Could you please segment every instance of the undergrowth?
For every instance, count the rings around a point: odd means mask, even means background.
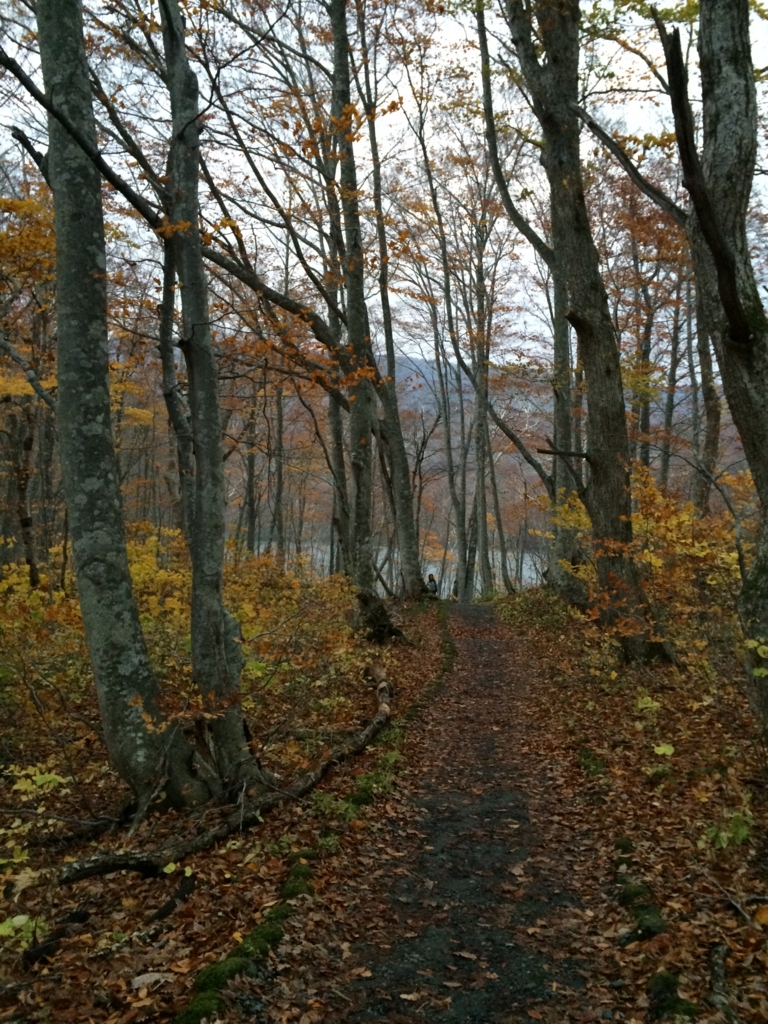
[[[734,1010],[745,1022],[768,1017],[768,1004],[761,979],[768,966],[765,851],[768,847],[768,779],[746,695],[743,652],[730,594],[731,578],[705,569],[716,557],[704,542],[698,549],[678,552],[667,581],[668,606],[680,602],[680,616],[669,615],[669,635],[679,656],[677,664],[634,665],[623,663],[618,639],[591,619],[567,607],[555,593],[539,587],[496,602],[499,616],[515,634],[531,637],[548,665],[548,678],[539,698],[548,714],[531,743],[554,769],[567,796],[560,812],[575,836],[588,830],[590,877],[576,875],[572,882],[594,916],[593,929],[600,938],[595,955],[606,961],[599,970],[637,979],[659,1020],[670,1012],[702,1015],[710,985],[710,948],[720,942],[730,951],[729,988],[735,995]],[[652,573],[664,574],[666,563],[660,558]],[[648,573],[649,592],[660,589]]]

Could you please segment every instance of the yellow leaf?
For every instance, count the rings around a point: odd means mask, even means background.
[[[755,919],[756,923],[763,925],[768,925],[768,906],[764,906],[759,909],[755,915]]]

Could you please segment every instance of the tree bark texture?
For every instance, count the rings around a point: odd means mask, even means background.
[[[350,555],[353,581],[366,600],[362,607],[368,608],[375,597],[375,574],[372,527],[373,453],[373,418],[376,413],[376,397],[373,382],[375,368],[367,325],[364,257],[354,145],[357,113],[351,101],[349,52],[350,47],[347,26],[346,0],[331,0],[328,9],[333,42],[333,92],[334,144],[339,163],[339,186],[343,227],[343,253],[342,266],[346,297],[347,346],[351,368],[357,379],[350,388],[349,451],[353,488],[350,513]]]
[[[198,184],[200,169],[200,142],[198,84],[186,54],[183,18],[176,0],[160,0],[161,19],[172,120],[172,141],[168,160],[170,180],[166,233],[170,239],[181,297],[182,317],[181,346],[187,366],[190,411],[195,457],[195,491],[191,554],[193,573],[191,623],[193,677],[203,696],[209,713],[206,751],[199,750],[199,768],[215,791],[217,780],[225,792],[245,778],[257,774],[247,743],[239,700],[240,675],[243,663],[238,626],[223,604],[223,572],[225,548],[225,482],[221,435],[218,368],[214,350],[208,304],[208,284],[201,247]]]
[[[117,465],[111,429],[108,350],[106,264],[100,174],[87,155],[54,117],[49,118],[48,167],[55,209],[58,372],[57,422],[60,440],[61,463],[79,598],[107,747],[114,765],[142,802],[149,800],[161,776],[165,759],[179,762],[167,785],[174,803],[200,793],[193,776],[185,777],[184,740],[175,729],[163,734],[157,709],[158,687],[149,660],[134,598],[125,545]],[[40,0],[36,8],[45,91],[95,148],[96,134],[83,37],[82,7],[79,0]]]
[[[160,310],[159,341],[162,375],[162,390],[169,419],[175,438],[178,467],[182,530],[188,546],[192,544],[194,535],[195,473],[194,439],[187,404],[180,393],[175,363],[174,342],[176,271],[172,241],[167,238],[164,243],[163,278],[163,296]]]
[[[36,553],[35,528],[30,499],[30,486],[33,470],[33,457],[35,445],[35,419],[33,403],[27,398],[23,398],[10,418],[13,472],[16,486],[16,511],[23,554],[28,570],[29,585],[36,589],[40,584],[40,576]]]
[[[385,219],[382,201],[383,190],[381,165],[376,124],[376,101],[371,80],[368,48],[365,4],[356,0],[357,23],[362,47],[362,80],[363,102],[367,120],[371,156],[373,195],[378,253],[378,280],[387,365],[385,378],[379,385],[379,396],[384,414],[385,440],[390,455],[400,564],[406,596],[415,596],[425,591],[419,555],[418,535],[413,507],[413,493],[410,481],[410,472],[399,413],[396,385],[396,363],[393,324],[389,292],[389,261]]]
[[[740,595],[740,613],[749,639],[768,640],[768,389],[768,322],[760,297],[750,257],[746,225],[757,151],[757,104],[750,45],[748,0],[701,0],[699,46],[703,104],[703,151],[700,159],[696,150],[686,76],[678,32],[668,36],[660,24],[668,65],[671,98],[684,179],[693,203],[688,228],[704,326],[715,348],[729,410],[738,429],[762,508],[761,531],[755,557]],[[764,731],[768,726],[768,686],[763,676],[754,676],[754,670],[765,671],[768,661],[755,655],[750,666],[750,702]]]
[[[578,98],[580,0],[541,0],[534,5],[538,34],[547,56],[543,62],[537,54],[530,8],[520,0],[510,0],[507,9],[508,24],[533,107],[544,137],[542,161],[550,185],[553,248],[562,264],[567,290],[567,316],[578,337],[587,392],[589,425],[587,451],[589,478],[583,497],[591,522],[593,540],[596,548],[598,579],[605,605],[602,614],[604,622],[619,625],[626,657],[638,659],[656,653],[659,645],[652,641],[647,602],[637,569],[628,550],[632,540],[628,439],[619,358],[619,351],[586,207],[580,161],[578,120],[573,108]]]

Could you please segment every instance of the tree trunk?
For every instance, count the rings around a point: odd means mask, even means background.
[[[256,475],[256,453],[255,444],[256,438],[255,395],[253,395],[253,404],[249,412],[245,433],[246,447],[246,461],[245,492],[244,499],[246,523],[246,546],[248,555],[252,557],[256,554],[257,542],[256,528],[257,524]]]
[[[449,370],[441,342],[437,313],[433,303],[428,306],[433,336],[435,360],[439,389],[439,399],[444,432],[444,445],[447,481],[454,520],[454,528],[456,539],[456,573],[454,582],[457,587],[457,598],[463,601],[467,569],[466,506],[458,482],[452,434],[453,422],[448,381]]]
[[[282,388],[278,386],[275,390],[275,423],[273,449],[272,453],[275,467],[274,480],[273,513],[273,529],[275,541],[275,561],[281,572],[285,570],[285,526],[284,503],[284,419],[283,396]]]
[[[476,484],[472,508],[469,518],[467,529],[467,543],[466,572],[463,589],[460,584],[458,597],[459,601],[473,600],[475,595],[475,584],[476,564],[478,545],[478,492]]]
[[[57,417],[63,477],[79,598],[107,747],[112,761],[145,806],[166,770],[168,795],[177,805],[207,799],[208,791],[188,769],[190,755],[182,736],[174,729],[163,733],[157,707],[158,687],[149,659],[134,598],[125,545],[117,464],[111,429],[105,247],[99,171],[54,117],[49,118],[48,172],[54,197],[56,240],[57,356],[58,384]],[[94,147],[96,138],[79,0],[38,0],[37,17],[41,59],[46,91]]]
[[[490,443],[490,437],[488,434],[487,443],[489,454],[489,471],[497,533],[498,537],[500,566],[502,581],[507,594],[513,594],[515,589],[509,574],[507,545],[505,532],[503,524],[501,506],[495,462]]]
[[[193,433],[188,408],[180,392],[177,378],[174,349],[175,301],[176,270],[173,248],[171,240],[165,240],[163,247],[163,298],[160,310],[159,340],[162,374],[162,389],[168,415],[175,436],[178,467],[182,528],[187,545],[191,545],[194,533],[195,481],[195,461]]]
[[[682,277],[678,279],[676,288],[668,372],[663,427],[663,438],[658,480],[660,488],[667,490],[669,481],[672,435],[678,374],[680,361],[680,341],[682,320],[681,305]]]
[[[720,400],[715,380],[710,342],[706,327],[707,315],[702,311],[699,303],[699,312],[697,316],[697,348],[699,363],[704,414],[704,441],[700,455],[701,470],[696,474],[691,499],[701,515],[707,515],[709,511],[709,500],[719,452],[721,415]]]
[[[417,596],[425,591],[419,556],[418,535],[413,508],[413,494],[410,482],[410,472],[399,414],[396,385],[396,364],[392,316],[389,294],[389,260],[384,212],[382,202],[382,174],[376,127],[376,102],[371,82],[366,26],[366,13],[364,4],[356,0],[357,19],[362,48],[363,102],[367,119],[371,156],[374,211],[376,215],[376,229],[378,252],[378,279],[387,363],[386,379],[379,384],[379,394],[384,414],[385,440],[390,454],[400,563],[406,596]]]
[[[579,0],[542,0],[536,5],[537,31],[548,59],[543,64],[538,56],[530,10],[519,0],[510,0],[507,9],[508,23],[535,114],[541,126],[545,143],[541,158],[550,185],[553,249],[562,261],[568,294],[567,317],[578,335],[587,391],[589,426],[588,450],[589,478],[583,497],[590,519],[597,556],[598,581],[607,603],[602,615],[603,621],[619,628],[626,658],[643,658],[660,653],[660,645],[653,640],[648,605],[637,570],[629,550],[632,540],[628,442],[618,347],[586,207],[579,152],[579,127],[574,109],[579,93]]]
[[[751,262],[746,224],[757,150],[757,104],[749,34],[749,0],[701,0],[699,44],[703,102],[703,152],[700,162],[695,146],[693,120],[687,94],[687,81],[678,32],[669,37],[662,28],[677,137],[685,183],[693,202],[688,229],[704,323],[715,350],[730,411],[739,433],[762,509],[761,531],[755,557],[743,586],[739,606],[747,637],[758,643],[751,653],[749,699],[763,731],[768,730],[768,661],[756,653],[768,637],[768,402],[768,324]]]
[[[368,321],[365,303],[365,266],[354,145],[356,111],[351,101],[349,54],[350,47],[346,19],[346,0],[330,0],[327,8],[333,40],[333,81],[334,145],[339,163],[339,178],[344,241],[342,264],[346,298],[347,346],[351,363],[359,379],[350,387],[349,448],[354,490],[351,506],[351,535],[350,550],[352,577],[358,591],[362,622],[380,639],[392,628],[385,609],[375,592],[375,572],[372,529],[373,449],[373,419],[376,413],[376,397],[372,380],[375,376],[375,366],[368,329]]]
[[[334,495],[334,507],[333,520],[338,540],[338,549],[334,572],[348,572],[351,566],[350,555],[350,520],[349,499],[343,437],[342,410],[335,398],[329,394],[328,403],[328,417],[330,436],[330,465],[333,477]]]
[[[486,467],[487,459],[485,410],[482,402],[476,401],[475,430],[476,486],[476,508],[477,554],[480,577],[480,591],[482,595],[493,593],[493,578],[490,564],[486,480]]]
[[[35,434],[34,408],[30,399],[21,399],[22,404],[17,416],[11,418],[15,421],[16,437],[12,437],[13,451],[12,455],[16,489],[16,510],[25,562],[28,568],[29,585],[36,589],[40,584],[40,577],[36,554],[35,532],[30,500],[30,487],[32,476]]]
[[[198,191],[200,137],[197,81],[187,59],[183,19],[176,0],[161,0],[160,8],[173,134],[169,157],[170,195],[166,234],[170,237],[182,301],[182,335],[180,345],[186,361],[195,456],[195,498],[191,553],[193,573],[191,623],[193,677],[205,700],[208,715],[200,766],[207,762],[210,784],[231,792],[245,778],[257,780],[259,776],[249,750],[239,700],[240,675],[243,663],[238,625],[223,605],[223,572],[225,548],[225,485],[217,363],[213,347],[208,302],[208,285],[201,249]]]

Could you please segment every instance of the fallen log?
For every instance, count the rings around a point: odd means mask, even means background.
[[[60,884],[67,885],[92,877],[123,871],[138,872],[146,876],[157,875],[169,863],[176,863],[209,848],[232,833],[249,828],[262,821],[263,815],[287,800],[296,800],[310,792],[333,768],[363,750],[390,720],[393,688],[378,662],[370,671],[376,681],[377,711],[368,724],[348,741],[338,746],[314,769],[301,776],[289,787],[265,794],[248,805],[242,805],[230,813],[215,827],[185,841],[146,851],[138,850],[119,850],[100,852],[82,860],[66,864],[58,874]]]

